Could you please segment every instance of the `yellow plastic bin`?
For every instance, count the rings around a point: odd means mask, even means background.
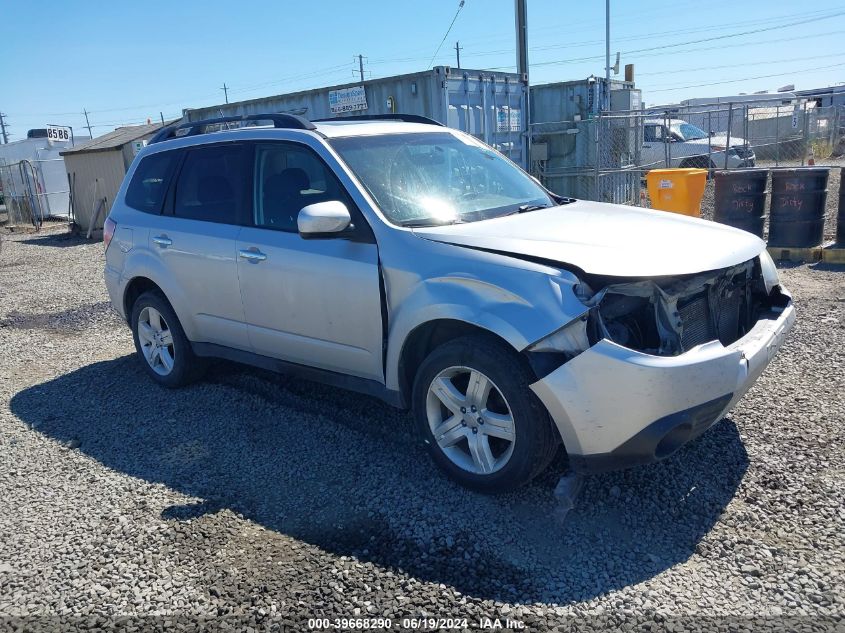
[[[706,184],[708,169],[686,168],[684,169],[655,169],[648,172],[646,176],[648,191],[652,208],[696,217],[700,217],[700,206]]]

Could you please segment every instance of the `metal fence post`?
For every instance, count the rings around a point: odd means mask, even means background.
[[[747,149],[749,145],[749,109],[747,103],[744,107],[744,122],[743,131],[744,147]]]
[[[707,167],[709,170],[713,164],[711,155],[712,153],[712,136],[713,132],[712,127],[712,111],[708,109],[707,113],[708,117],[708,158]]]
[[[728,118],[727,131],[727,138],[725,147],[724,152],[725,152],[724,161],[724,168],[728,170],[728,159],[730,146],[733,112],[733,103],[730,103],[729,106]]]
[[[802,168],[805,164],[805,162],[809,145],[809,137],[808,118],[807,109],[808,101],[805,100],[804,105],[804,110],[803,135],[803,147],[801,163]]]
[[[776,166],[779,166],[780,145],[779,136],[779,104],[776,108],[775,133],[776,157]]]
[[[668,111],[664,113],[664,133],[669,136],[663,136],[664,148],[664,152],[665,168],[671,168],[671,134],[669,128],[669,114]]]
[[[600,137],[601,133],[599,129],[602,123],[602,112],[600,111],[594,120],[595,122],[595,159],[593,199],[597,201],[599,200],[600,156]]]

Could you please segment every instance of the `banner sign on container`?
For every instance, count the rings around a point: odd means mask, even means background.
[[[521,132],[521,110],[512,108],[511,109],[503,108],[498,110],[497,115],[497,132]]]
[[[364,86],[355,86],[353,87],[329,91],[329,97],[330,111],[335,114],[364,110],[368,108]]]

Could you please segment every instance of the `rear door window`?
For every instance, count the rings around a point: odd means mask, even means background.
[[[173,214],[181,218],[228,224],[241,224],[244,217],[249,180],[248,175],[247,147],[240,144],[231,144],[193,148],[188,151],[178,177],[173,204]]]
[[[142,159],[135,171],[126,193],[125,201],[128,206],[147,213],[160,214],[169,182],[170,176],[176,160],[177,152],[167,151],[150,155]]]

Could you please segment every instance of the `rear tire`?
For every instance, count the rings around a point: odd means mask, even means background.
[[[509,491],[528,483],[549,465],[561,441],[545,409],[529,387],[536,379],[524,358],[494,337],[482,335],[473,335],[453,340],[435,349],[422,363],[415,378],[412,394],[412,407],[416,423],[434,461],[451,478],[465,487],[485,493],[499,493]]]
[[[130,322],[136,351],[146,372],[158,383],[169,388],[181,387],[197,380],[203,374],[205,367],[204,361],[193,353],[191,346],[172,307],[161,293],[154,291],[149,291],[140,295],[133,305]]]

